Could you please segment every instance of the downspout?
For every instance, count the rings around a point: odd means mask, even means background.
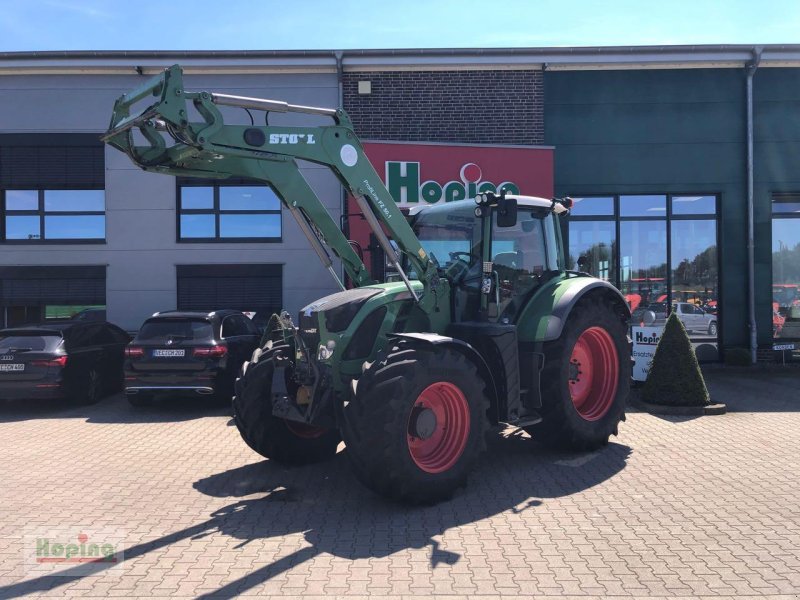
[[[747,225],[748,237],[747,241],[748,263],[748,305],[751,363],[755,364],[757,360],[757,349],[758,345],[755,300],[755,270],[754,225],[754,148],[753,121],[753,78],[761,60],[762,47],[753,47],[753,60],[746,65],[746,101],[747,155]]]

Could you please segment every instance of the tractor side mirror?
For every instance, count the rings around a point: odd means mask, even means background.
[[[517,198],[506,198],[504,195],[499,198],[497,206],[497,226],[501,228],[514,227],[517,223]]]

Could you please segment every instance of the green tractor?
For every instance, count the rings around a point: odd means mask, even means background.
[[[206,92],[188,92],[183,88],[181,68],[175,65],[116,102],[110,126],[103,139],[147,171],[208,178],[245,177],[271,186],[342,290],[302,308],[296,322],[287,312],[272,317],[261,346],[243,367],[233,398],[235,421],[245,442],[259,454],[282,463],[305,464],[332,457],[343,440],[358,479],[375,492],[410,503],[432,503],[446,498],[464,484],[484,445],[488,428],[504,424],[519,427],[544,444],[586,451],[605,445],[622,420],[631,377],[628,306],[618,290],[605,281],[565,269],[559,221],[572,202],[486,191],[476,198],[413,210],[407,218],[398,208],[365,155],[347,114],[341,109],[298,106],[276,101]],[[300,173],[296,159],[327,166],[357,202],[393,269],[392,282],[374,282],[358,255]],[[269,126],[268,115],[275,112],[297,112],[333,119],[333,124],[316,127]],[[224,124],[220,107],[237,107],[266,114],[263,126]],[[353,287],[346,289],[337,276],[331,254],[340,261]]]

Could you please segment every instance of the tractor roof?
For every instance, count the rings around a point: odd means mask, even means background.
[[[506,198],[516,198],[518,206],[549,209],[553,207],[553,200],[541,197],[521,195],[514,195],[508,194]],[[461,201],[444,204],[434,205],[419,205],[411,207],[408,214],[412,216],[419,214],[422,210],[436,210],[445,211],[455,206],[459,205]]]

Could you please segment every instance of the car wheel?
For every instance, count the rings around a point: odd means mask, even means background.
[[[102,383],[102,379],[99,372],[93,368],[88,371],[83,379],[74,388],[71,397],[74,403],[80,405],[91,405],[96,403],[101,399]]]
[[[709,325],[708,330],[708,334],[712,336],[716,336],[717,334],[717,323],[713,320]]]

